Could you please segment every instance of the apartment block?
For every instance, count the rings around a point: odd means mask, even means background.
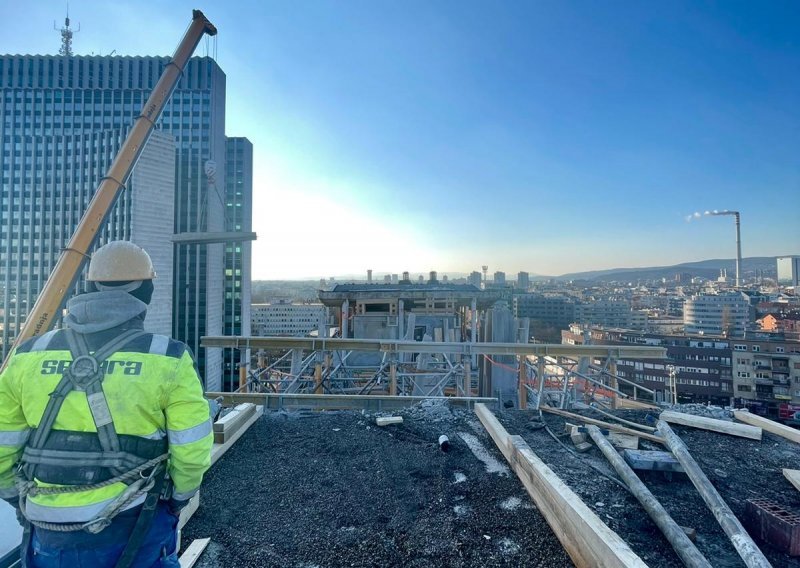
[[[769,414],[774,414],[775,407],[782,403],[800,404],[800,342],[784,340],[757,333],[753,339],[732,339],[733,377],[736,397],[744,402],[755,401],[769,409]]]

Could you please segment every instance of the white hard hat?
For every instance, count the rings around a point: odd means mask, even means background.
[[[112,241],[96,250],[92,256],[89,264],[87,281],[104,282],[142,280],[150,280],[157,277],[150,257],[144,249],[129,241]]]

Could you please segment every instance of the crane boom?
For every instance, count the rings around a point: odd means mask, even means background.
[[[105,176],[101,180],[98,188],[66,247],[62,251],[56,266],[45,284],[14,343],[11,353],[23,340],[42,334],[51,328],[55,318],[64,303],[66,294],[73,286],[96,239],[148,140],[159,117],[177,84],[185,66],[204,34],[216,35],[217,30],[201,11],[194,10],[191,24],[185,33],[170,62],[166,67]]]

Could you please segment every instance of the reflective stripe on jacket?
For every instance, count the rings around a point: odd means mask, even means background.
[[[190,353],[184,344],[159,335],[144,334],[110,357],[103,366],[105,375],[102,385],[116,431],[120,435],[156,440],[166,437],[169,442],[169,472],[174,485],[174,497],[181,500],[191,497],[199,487],[204,473],[210,465],[210,451],[213,439],[208,405]],[[13,498],[16,494],[13,468],[19,460],[32,429],[38,426],[50,395],[72,360],[63,331],[54,331],[22,344],[12,356],[0,379],[0,498]],[[31,519],[54,522],[84,522],[90,520],[125,489],[126,484],[116,483],[96,490],[50,495],[32,495],[27,501],[27,513]],[[97,432],[84,392],[73,391],[67,394],[52,431],[79,432]],[[50,485],[36,479],[38,486]],[[129,507],[141,504],[138,498]]]

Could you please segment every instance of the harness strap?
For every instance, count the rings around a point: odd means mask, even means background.
[[[118,468],[126,471],[147,462],[148,460],[127,452],[100,452],[46,449],[25,448],[24,453],[25,462],[38,465],[89,467]]]
[[[101,385],[106,373],[100,369],[100,364],[131,341],[145,334],[143,330],[128,330],[100,347],[93,356],[89,354],[89,349],[84,336],[69,329],[65,332],[73,361],[65,371],[55,390],[51,394],[39,425],[28,447],[33,450],[43,449],[66,397],[73,389],[87,390],[87,397],[102,448],[106,452],[120,452],[120,444]],[[88,362],[93,362],[94,366],[85,377],[75,377],[75,362],[79,359]],[[36,464],[24,463],[22,470],[27,479],[34,480]],[[119,475],[125,472],[123,468],[111,468],[113,475]],[[87,378],[88,382],[82,382],[80,378]]]
[[[149,531],[167,476],[165,472],[157,477],[153,486],[148,492],[143,505],[136,522],[121,556],[116,563],[115,568],[129,568],[133,563]]]

